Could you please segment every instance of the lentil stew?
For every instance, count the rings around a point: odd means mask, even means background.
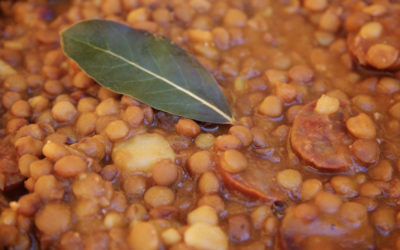
[[[0,249],[95,249],[170,250],[347,249],[400,249],[400,2],[388,0],[99,0],[44,1],[0,1],[0,83]],[[79,21],[88,19],[108,19],[167,37],[193,55],[215,77],[230,105],[235,121],[233,125],[218,125],[198,122],[156,110],[128,96],[114,93],[99,85],[62,53],[59,32]]]

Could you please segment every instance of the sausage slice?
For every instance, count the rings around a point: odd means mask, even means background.
[[[316,105],[316,101],[304,106],[296,116],[294,120],[290,138],[292,147],[297,154],[304,160],[312,164],[319,170],[332,171],[346,171],[352,164],[349,146],[353,140],[346,130],[345,120],[350,117],[352,112],[349,104],[341,101],[339,110],[333,114],[329,115],[325,114],[320,114],[314,111]]]
[[[287,250],[301,250],[322,249],[326,250],[345,249],[373,249],[374,242],[373,239],[374,232],[372,226],[369,224],[367,219],[362,220],[359,224],[353,225],[341,217],[338,213],[330,214],[324,214],[320,213],[316,218],[312,218],[303,214],[299,214],[296,207],[290,207],[286,212],[279,229],[282,249]]]
[[[218,159],[217,169],[226,187],[231,191],[235,191],[239,192],[245,196],[245,197],[249,197],[262,200],[269,202],[279,200],[286,200],[287,196],[285,192],[280,189],[278,184],[275,178],[279,170],[279,166],[274,166],[272,163],[256,161],[256,160],[249,163],[249,167],[244,170],[243,172],[235,174],[231,174],[223,169],[220,159]]]
[[[400,28],[398,24],[400,23],[400,9],[392,7],[386,6],[384,12],[379,15],[370,15],[356,9],[350,12],[345,25],[347,32],[347,46],[350,52],[359,64],[372,67],[381,70],[396,70],[400,69]],[[392,4],[395,5],[400,6],[397,4]]]

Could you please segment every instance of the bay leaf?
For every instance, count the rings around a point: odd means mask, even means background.
[[[133,29],[127,26],[113,21],[101,20],[90,20],[78,23],[68,28],[61,33],[61,40],[64,53],[79,65],[82,70],[103,86],[115,92],[131,96],[159,110],[200,121],[214,123],[232,123],[233,119],[227,102],[215,79],[208,72],[194,57],[175,44],[165,38],[151,34],[145,31]]]

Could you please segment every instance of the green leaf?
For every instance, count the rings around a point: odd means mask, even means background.
[[[90,20],[75,24],[62,32],[62,44],[65,54],[77,63],[82,70],[103,86],[115,92],[131,96],[157,109],[174,114],[200,121],[215,123],[232,123],[233,119],[227,102],[216,81],[195,58],[173,43],[165,38],[153,35],[145,31],[137,30],[116,22],[103,20]]]

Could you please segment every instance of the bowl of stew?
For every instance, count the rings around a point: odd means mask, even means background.
[[[66,0],[42,1],[1,1],[0,40],[0,249],[121,249],[146,250],[169,249],[247,250],[258,249],[400,249],[400,215],[398,207],[400,194],[400,3],[387,0],[345,0],[341,1],[311,0]],[[109,20],[167,38],[193,56],[214,77],[228,102],[234,118],[231,125],[201,122],[160,111],[128,95],[115,93],[100,85],[65,55],[61,45],[60,32],[81,21],[93,19]]]

